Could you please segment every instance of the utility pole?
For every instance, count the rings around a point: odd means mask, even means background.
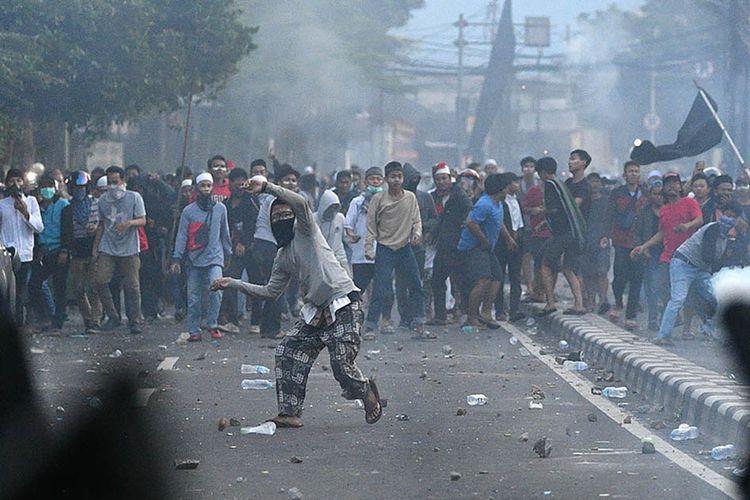
[[[455,43],[458,49],[457,89],[455,109],[456,115],[456,133],[455,137],[456,145],[456,168],[460,170],[463,166],[463,154],[465,126],[463,108],[463,61],[464,49],[466,42],[464,35],[464,28],[469,24],[465,21],[463,13],[460,13],[458,21],[454,24],[458,29],[458,38]]]
[[[655,83],[656,77],[656,72],[652,69],[650,76],[650,110],[651,116],[656,116],[656,87]],[[653,144],[655,142],[655,138],[656,126],[650,128],[650,139]]]

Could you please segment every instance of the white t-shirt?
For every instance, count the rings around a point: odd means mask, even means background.
[[[365,195],[359,195],[352,200],[346,215],[344,228],[352,231],[361,238],[355,243],[349,243],[352,252],[350,264],[374,264],[374,261],[366,259],[365,254],[365,240],[367,233],[367,208],[363,206],[365,199]],[[376,243],[374,243],[374,249],[376,249]]]

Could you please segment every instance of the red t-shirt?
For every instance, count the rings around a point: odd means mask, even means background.
[[[545,222],[545,215],[543,214],[531,215],[528,216],[529,223],[532,230],[532,237],[545,239],[553,236],[549,227]],[[542,207],[544,203],[544,197],[543,192],[540,186],[534,186],[529,189],[524,198],[522,204],[523,211],[537,207]]]
[[[213,185],[211,197],[212,201],[219,203],[221,203],[232,195],[229,187],[229,183],[228,179],[224,179],[222,183],[216,183]],[[191,193],[190,197],[190,201],[193,202],[198,198],[197,185]]]
[[[663,251],[660,257],[660,262],[665,263],[669,263],[674,253],[680,245],[686,241],[696,230],[680,233],[673,231],[678,224],[689,223],[702,215],[700,206],[694,198],[684,197],[672,204],[666,204],[660,209],[659,216],[660,229],[663,235]]]

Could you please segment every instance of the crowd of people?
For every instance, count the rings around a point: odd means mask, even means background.
[[[256,159],[246,169],[217,154],[208,160],[205,171],[193,172],[185,166],[166,176],[144,171],[137,165],[48,173],[8,170],[0,199],[0,242],[17,256],[15,321],[23,331],[59,335],[66,323],[75,303],[86,334],[115,331],[126,317],[130,333],[143,334],[145,325],[169,317],[185,323],[189,342],[242,331],[281,340],[276,352],[277,427],[299,427],[310,366],[324,347],[329,350],[333,374],[347,399],[362,399],[367,423],[377,423],[385,405],[374,381],[363,376],[355,362],[361,341],[406,330],[417,340],[436,339],[429,326],[453,323],[469,329],[500,329],[500,322],[525,320],[521,304],[539,302],[535,315],[544,316],[558,312],[558,274],[563,273],[573,299],[562,315],[600,314],[630,330],[640,328],[639,313],[658,344],[671,344],[675,326],[682,321],[682,338],[715,337],[713,318],[716,306],[710,279],[720,268],[747,265],[750,179],[744,175],[736,180],[699,162],[689,180],[674,171],[641,173],[640,164],[625,162],[621,182],[590,171],[592,157],[580,148],[569,153],[568,172],[560,172],[555,158],[522,158],[518,174],[503,171],[493,159],[458,171],[441,161],[424,177],[414,166],[394,161],[362,171],[354,166],[331,177],[318,175],[311,166],[300,172],[290,165]],[[283,333],[284,319],[296,321]],[[399,325],[393,323],[395,303]]]
[[[0,242],[18,253],[16,322],[28,330],[59,334],[66,323],[69,305],[76,304],[86,333],[116,330],[126,317],[130,333],[142,333],[145,323],[163,319],[172,311],[175,321],[185,320],[191,342],[239,332],[244,319],[246,332],[272,338],[283,338],[282,320],[316,314],[306,309],[310,275],[299,276],[289,269],[302,269],[304,254],[286,257],[291,262],[281,265],[279,255],[299,231],[299,216],[273,219],[280,197],[274,190],[254,191],[252,179],[262,178],[303,198],[323,239],[310,244],[327,246],[335,263],[366,299],[362,338],[367,341],[403,328],[421,340],[435,338],[429,326],[456,323],[479,329],[500,327],[499,322],[523,320],[522,302],[542,302],[541,316],[558,311],[557,275],[562,273],[573,297],[563,315],[601,314],[631,330],[639,328],[639,313],[659,344],[670,343],[676,322],[683,322],[682,336],[713,335],[712,318],[716,304],[711,291],[710,276],[723,267],[745,265],[747,258],[747,223],[750,212],[750,182],[744,175],[736,180],[698,161],[691,178],[683,180],[678,172],[653,170],[644,176],[637,162],[625,162],[621,179],[610,180],[591,170],[592,156],[580,149],[570,153],[567,172],[560,172],[554,158],[522,158],[518,173],[501,171],[494,159],[457,171],[441,161],[424,176],[413,165],[394,162],[362,170],[355,166],[331,176],[319,176],[311,166],[300,172],[288,164],[257,159],[245,169],[219,155],[209,158],[205,171],[195,172],[184,166],[164,176],[134,166],[46,173],[31,181],[28,172],[13,168],[6,173],[0,205]],[[273,289],[273,294],[238,294],[238,287],[208,290],[222,276]],[[394,304],[400,324],[392,322]]]

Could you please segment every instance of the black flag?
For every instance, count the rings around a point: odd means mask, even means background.
[[[687,117],[679,131],[675,143],[669,145],[655,146],[650,141],[644,140],[631,151],[630,159],[642,165],[646,165],[657,162],[668,161],[684,157],[692,157],[700,154],[719,144],[722,138],[722,130],[714,118],[699,91],[694,101]],[[717,105],[707,93],[703,91],[711,104],[714,110],[718,109]]]
[[[475,115],[475,120],[469,140],[467,150],[475,158],[481,158],[486,137],[498,112],[503,104],[503,99],[507,92],[513,77],[513,62],[515,51],[515,35],[512,21],[511,0],[506,0],[499,20],[497,34],[494,41]]]

